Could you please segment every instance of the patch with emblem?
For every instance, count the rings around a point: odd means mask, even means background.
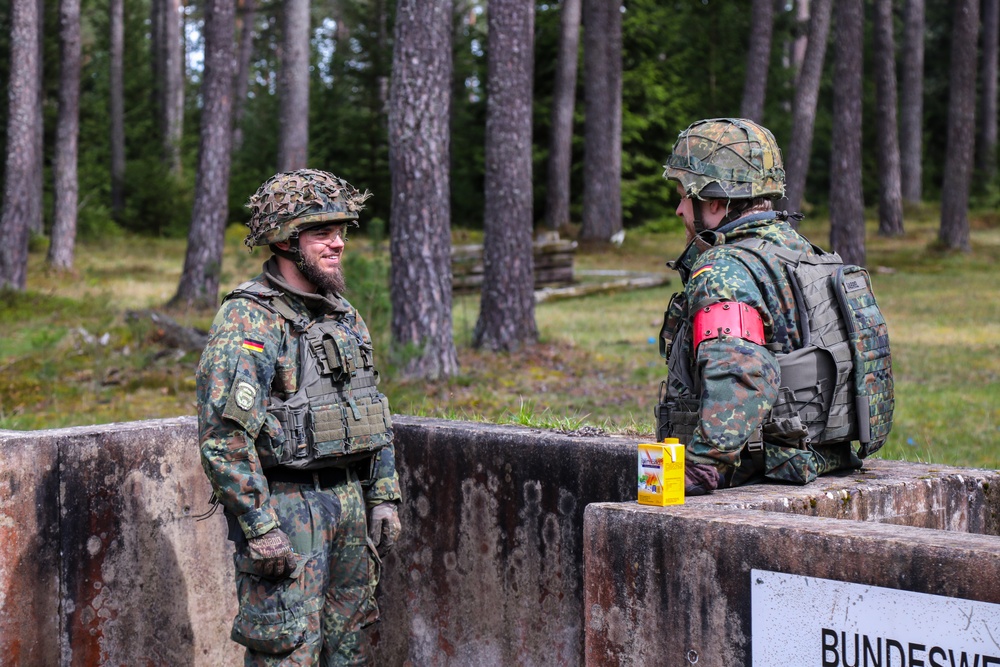
[[[237,406],[244,411],[248,411],[252,409],[254,405],[257,392],[257,387],[249,382],[238,381],[235,391],[235,401]]]

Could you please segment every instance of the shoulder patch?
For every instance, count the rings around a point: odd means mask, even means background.
[[[706,264],[697,270],[691,275],[689,280],[692,280],[703,273],[713,268],[713,264]]]

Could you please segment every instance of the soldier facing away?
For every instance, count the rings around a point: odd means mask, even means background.
[[[660,337],[660,353],[667,359],[668,379],[660,387],[660,401],[656,409],[658,438],[677,437],[686,447],[686,495],[698,495],[762,478],[804,485],[822,473],[862,467],[861,459],[882,446],[892,424],[893,386],[887,327],[875,302],[866,270],[844,265],[838,255],[824,252],[797,232],[788,221],[802,216],[772,210],[772,201],[783,196],[785,178],[780,151],[771,132],[750,120],[725,118],[698,121],[679,134],[663,176],[676,183],[681,200],[675,213],[684,220],[688,245],[671,267],[678,271],[685,289],[670,300]]]
[[[370,334],[359,312],[344,298],[343,254],[349,224],[355,224],[367,196],[328,172],[306,169],[274,175],[249,200],[248,247],[268,245],[273,253],[258,276],[227,295],[215,319],[197,371],[199,434],[203,467],[213,487],[215,500],[223,505],[233,543],[239,611],[232,629],[232,639],[246,647],[246,665],[358,665],[372,662],[363,629],[379,618],[375,594],[381,566],[379,551],[390,549],[401,531],[396,507],[400,497],[387,399],[378,390]]]

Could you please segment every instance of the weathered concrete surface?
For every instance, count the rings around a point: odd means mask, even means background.
[[[571,437],[551,431],[404,417],[396,419],[397,450],[404,500],[401,517],[404,528],[404,543],[387,558],[380,602],[384,619],[373,638],[380,665],[575,665],[583,660],[583,624],[582,518],[586,504],[599,500],[635,498],[635,438],[605,437]]]
[[[0,486],[0,508],[23,504],[24,494],[38,500],[14,519],[17,533],[36,536],[34,543],[22,536],[19,543],[4,542],[4,561],[20,566],[4,572],[1,578],[8,597],[0,633],[0,646],[16,645],[38,647],[40,657],[3,664],[124,665],[236,665],[241,656],[227,636],[236,611],[230,549],[221,512],[200,523],[194,516],[206,509],[210,488],[199,465],[195,420],[185,418],[16,434],[4,433],[0,438],[5,481],[10,469],[32,472],[35,487],[21,495],[9,482]],[[25,601],[35,601],[35,611],[9,615],[9,609],[22,609]]]
[[[865,473],[823,478],[805,487],[758,485],[691,499],[683,506],[655,508],[629,503],[596,503],[587,507],[584,522],[586,665],[688,665],[687,655],[697,655],[698,665],[750,665],[750,572],[753,568],[987,602],[1000,602],[1000,538],[996,538],[1000,476],[996,472],[926,466],[877,460],[869,462]]]
[[[57,449],[53,443],[37,442],[31,439],[17,439],[3,444],[0,450],[0,663],[16,665],[58,665],[59,651],[58,643],[52,640],[59,634],[59,592],[58,588],[59,546],[57,527],[58,505]],[[4,441],[12,432],[0,432],[0,442]]]

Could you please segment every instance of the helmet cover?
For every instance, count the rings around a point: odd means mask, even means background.
[[[680,133],[664,168],[664,178],[679,181],[686,195],[702,199],[748,199],[762,197],[771,199],[783,197],[785,192],[785,174],[780,150],[771,131],[748,119],[722,118],[697,121]]]
[[[252,213],[247,225],[250,231],[243,242],[249,247],[268,245],[288,240],[303,230],[334,222],[357,224],[358,213],[364,208],[363,204],[372,195],[367,191],[361,193],[346,181],[328,172],[312,169],[303,169],[279,173],[266,180],[247,201],[246,206]]]

